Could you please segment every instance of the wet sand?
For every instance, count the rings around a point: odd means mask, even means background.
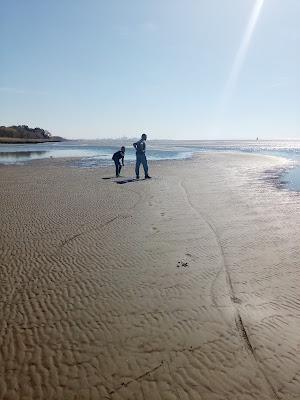
[[[300,196],[276,188],[272,181],[272,171],[283,166],[283,159],[254,155],[222,154],[206,154],[189,161],[161,162],[151,166],[154,179],[120,185],[101,178],[110,176],[111,172],[104,169],[85,170],[72,168],[61,161],[38,162],[25,166],[0,167],[0,250],[0,399],[51,399],[55,400],[82,399],[249,400],[300,399],[300,266]],[[123,173],[131,175],[133,167],[127,167]]]

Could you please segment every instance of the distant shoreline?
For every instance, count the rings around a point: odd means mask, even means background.
[[[14,138],[4,137],[0,137],[0,145],[3,144],[34,144],[45,143],[60,142],[67,141],[66,139],[62,140],[56,139],[49,139],[51,140],[43,139],[30,139]]]

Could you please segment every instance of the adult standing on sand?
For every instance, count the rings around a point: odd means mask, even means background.
[[[133,144],[134,147],[136,151],[136,165],[135,170],[136,174],[136,178],[139,179],[139,175],[140,165],[142,163],[144,171],[145,177],[145,179],[149,179],[151,178],[148,174],[148,165],[146,155],[146,144],[147,136],[146,134],[142,134],[141,139],[137,142]]]

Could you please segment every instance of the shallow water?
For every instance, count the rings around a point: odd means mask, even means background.
[[[286,182],[286,186],[289,190],[300,191],[300,169],[297,165],[300,161],[300,141],[292,140],[294,141],[195,141],[191,142],[185,141],[161,141],[149,142],[147,150],[147,155],[149,160],[183,159],[191,157],[193,153],[212,152],[238,152],[255,153],[279,156],[295,161],[295,167],[282,175],[282,182]],[[0,145],[0,164],[23,164],[33,160],[49,158],[79,158],[72,164],[76,167],[85,168],[93,168],[112,165],[113,163],[111,159],[113,153],[120,148],[112,145],[106,146],[100,141],[69,141],[58,143],[22,144],[16,144]],[[131,145],[126,148],[126,162],[132,163],[135,159],[135,152]]]
[[[0,145],[0,164],[22,164],[33,160],[49,158],[81,158],[81,160],[76,161],[76,165],[82,167],[92,167],[108,165],[112,165],[112,154],[120,148],[116,146],[106,146],[77,141],[71,141],[62,143],[48,143],[36,144]],[[192,155],[192,151],[182,150],[176,150],[160,149],[148,147],[147,154],[149,160],[180,159],[186,158]],[[127,148],[126,153],[126,161],[135,161],[135,150],[132,148]]]
[[[281,182],[285,184],[285,187],[292,191],[300,192],[300,167],[298,164],[297,166],[285,172],[281,177]]]

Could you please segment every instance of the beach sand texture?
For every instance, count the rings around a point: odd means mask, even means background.
[[[205,154],[191,160],[155,163],[150,170],[155,179],[120,185],[101,178],[111,173],[104,169],[87,170],[72,168],[60,161],[40,162],[25,166],[9,166],[0,168],[0,233],[1,237],[0,280],[0,399],[11,400],[39,399],[186,400],[253,400],[300,399],[300,274],[299,270],[300,200],[298,196],[276,188],[271,181],[262,178],[285,163],[282,159],[257,155]],[[133,168],[128,166],[123,172],[130,175]]]

